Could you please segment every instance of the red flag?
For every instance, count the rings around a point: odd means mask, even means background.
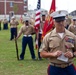
[[[20,18],[21,24],[23,21],[23,19],[22,14]]]
[[[55,1],[56,0],[52,0],[51,9],[50,7],[49,14],[50,14],[56,10]]]
[[[51,9],[50,7],[49,14],[46,19],[43,30],[42,38],[51,30],[52,30],[54,23],[53,22],[53,18],[51,17],[50,16],[51,13],[55,11],[55,0],[52,0]]]

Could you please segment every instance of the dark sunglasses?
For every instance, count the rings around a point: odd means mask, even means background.
[[[26,20],[25,23],[28,23],[30,21]]]
[[[59,23],[60,22],[65,21],[63,20],[58,20],[60,21],[55,21]]]

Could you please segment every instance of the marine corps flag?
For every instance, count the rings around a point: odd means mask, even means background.
[[[51,9],[50,7],[49,13],[46,19],[43,30],[42,38],[43,40],[43,38],[49,31],[53,29],[54,26],[52,25],[54,25],[53,20],[52,16],[51,18],[50,15],[51,13],[55,11],[56,7],[55,9],[56,5],[55,7],[55,0],[52,0]]]

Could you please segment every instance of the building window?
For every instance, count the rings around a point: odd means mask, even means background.
[[[27,11],[27,6],[24,6],[24,11]]]
[[[24,0],[24,4],[28,3],[27,2],[27,0]]]
[[[14,6],[13,2],[10,2],[10,7],[13,7]]]

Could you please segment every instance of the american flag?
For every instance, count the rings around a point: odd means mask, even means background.
[[[41,0],[38,0],[36,13],[35,20],[35,27],[36,31],[37,31],[40,25],[40,17],[41,9],[40,11],[41,4]]]

